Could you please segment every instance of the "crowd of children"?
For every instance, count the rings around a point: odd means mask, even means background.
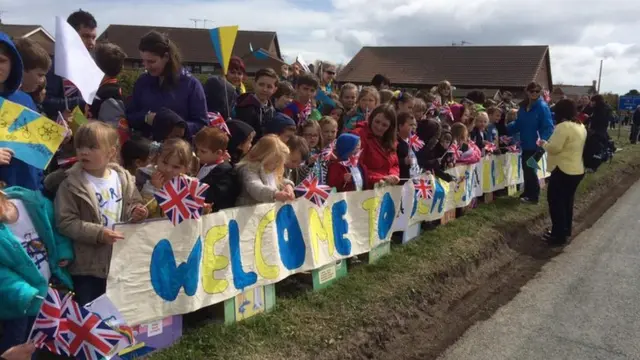
[[[105,292],[113,244],[124,237],[112,225],[163,216],[153,195],[175,176],[191,176],[210,186],[206,193],[206,211],[214,212],[233,207],[278,201],[293,201],[296,196],[293,188],[310,176],[340,192],[370,189],[380,183],[395,185],[409,181],[428,171],[449,182],[455,179],[445,171],[457,163],[477,163],[485,153],[503,152],[517,143],[516,108],[479,101],[480,97],[468,96],[464,102],[454,103],[451,84],[445,80],[429,91],[391,91],[389,80],[383,77],[363,88],[350,83],[335,87],[335,65],[324,62],[317,75],[299,72],[287,82],[271,68],[255,72],[252,92],[247,92],[242,79],[246,76],[242,60],[233,58],[227,78],[214,77],[203,87],[182,70],[175,45],[163,35],[153,32],[141,39],[140,50],[152,59],[144,62],[148,69],[135,84],[132,101],[125,104],[117,79],[126,55],[114,44],[97,44],[95,51],[96,64],[106,73],[95,101],[85,109],[90,122],[80,127],[62,147],[47,174],[13,157],[10,149],[0,149],[0,178],[8,187],[0,197],[0,293],[18,292],[4,302],[0,314],[4,329],[0,352],[24,342],[49,282],[74,290],[79,304],[86,304]],[[0,95],[38,112],[46,74],[52,62],[36,43],[21,40],[17,49],[6,35],[0,34]],[[225,126],[205,122],[206,111],[219,111]],[[193,95],[171,96],[176,87]],[[80,28],[95,26],[95,20],[79,24]],[[153,78],[162,75],[163,84]]]

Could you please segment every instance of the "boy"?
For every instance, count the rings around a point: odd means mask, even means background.
[[[27,38],[17,39],[15,43],[16,48],[22,59],[23,63],[23,76],[21,90],[27,93],[31,93],[45,85],[46,79],[46,75],[51,66],[51,59],[47,51],[36,42]]]
[[[499,136],[498,132],[497,125],[501,121],[502,117],[502,110],[496,106],[492,106],[487,109],[487,113],[489,117],[489,124],[487,130],[488,134],[487,141],[492,142],[497,142]]]
[[[229,141],[229,137],[221,130],[215,127],[205,127],[195,135],[194,140],[197,155],[201,164],[201,167],[197,176],[200,181],[210,186],[206,193],[205,202],[212,205],[213,212],[233,207],[239,194],[239,189],[236,185],[236,183],[232,165],[225,161],[224,157]]]
[[[312,111],[311,100],[315,98],[315,95],[319,85],[318,79],[312,74],[306,73],[299,76],[296,83],[296,95],[294,101],[289,104],[283,111],[283,113],[292,118],[297,126],[308,119],[307,118]]]
[[[296,125],[294,121],[288,116],[283,113],[277,113],[274,118],[264,125],[264,135],[271,134],[277,134],[282,142],[287,143],[291,137],[295,135],[296,129]]]
[[[176,138],[186,139],[185,138],[187,130],[187,122],[175,112],[170,109],[163,107],[156,114],[152,128],[152,140],[158,142],[163,142],[169,139]]]
[[[238,119],[252,126],[256,132],[254,139],[254,145],[263,135],[263,129],[266,123],[273,119],[276,111],[270,101],[276,90],[278,82],[278,76],[273,69],[268,68],[259,70],[255,75],[254,84],[254,92],[244,94],[238,97],[234,112],[234,118]]]
[[[294,93],[294,89],[290,83],[285,81],[281,81],[278,85],[275,93],[273,97],[273,101],[276,111],[282,111],[292,102]]]
[[[307,141],[302,136],[292,135],[286,143],[290,152],[285,167],[285,177],[297,185],[304,180],[300,170],[304,162],[308,160],[309,152],[309,147]]]
[[[30,95],[20,90],[19,89],[23,80],[23,61],[18,51],[8,35],[0,32],[0,89],[0,96],[37,112],[37,108]],[[0,148],[0,181],[4,182],[7,186],[20,186],[32,190],[43,190],[43,171],[13,157],[13,151],[7,148]],[[29,58],[30,65],[33,59]]]
[[[124,61],[126,55],[119,46],[111,43],[101,43],[95,47],[95,60],[97,65],[105,74],[93,102],[90,106],[88,116],[110,124],[116,124],[121,117],[124,117],[125,109],[122,95],[122,91],[117,78],[123,68]]]

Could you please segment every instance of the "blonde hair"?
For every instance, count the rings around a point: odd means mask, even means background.
[[[448,102],[452,102],[454,101],[453,96],[453,90],[452,86],[450,82],[446,80],[443,80],[438,84],[436,89],[437,93],[440,97],[443,105],[447,103]],[[449,94],[446,99],[442,97],[442,91],[446,88],[450,89]]]
[[[362,89],[359,93],[356,102],[356,106],[359,106],[360,100],[366,96],[371,95],[376,99],[376,104],[374,108],[380,105],[380,94],[376,88],[372,86],[366,86],[362,88]],[[374,109],[368,109],[371,111]]]
[[[452,140],[457,142],[459,144],[466,142],[468,139],[468,130],[466,125],[458,122],[459,123],[455,123],[451,126],[451,130]]]
[[[163,144],[162,144],[156,160],[162,159],[167,160],[175,155],[178,159],[180,164],[190,170],[191,170],[193,165],[194,157],[190,144],[184,140],[179,138],[167,139]]]
[[[332,117],[330,116],[323,116],[318,122],[320,126],[321,130],[322,130],[323,127],[329,125],[333,125],[337,127],[338,125],[337,121]]]
[[[108,149],[113,147],[117,150],[119,146],[119,136],[116,129],[100,121],[90,121],[79,128],[74,135],[74,145],[75,149],[86,148],[93,148]]]
[[[517,118],[518,109],[512,109],[508,111],[505,117],[505,121],[508,123],[509,122],[515,121]]]
[[[358,93],[358,89],[356,85],[352,83],[345,83],[345,84],[341,86],[339,93],[340,93],[340,97],[339,100],[342,101],[342,96],[345,91],[354,90],[356,91],[356,97]]]
[[[236,166],[247,166],[256,170],[263,169],[266,162],[272,159],[279,161],[275,173],[280,184],[282,181],[284,170],[284,166],[290,152],[288,147],[276,134],[270,134],[261,138],[242,159]]]
[[[390,90],[386,89],[384,89],[379,91],[379,95],[380,99],[379,101],[379,105],[383,104],[387,104],[391,103],[395,96],[394,92]]]
[[[414,113],[417,112],[425,113],[427,111],[427,107],[426,103],[423,99],[419,97],[415,97],[414,101],[414,105],[413,109]]]

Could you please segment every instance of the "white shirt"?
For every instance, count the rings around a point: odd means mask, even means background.
[[[354,166],[356,167],[350,166],[350,170],[355,187],[357,191],[362,191],[363,189],[363,180],[361,172],[359,166]]]
[[[99,211],[103,220],[103,226],[112,229],[115,224],[121,221],[121,217],[123,208],[122,193],[122,188],[118,174],[115,171],[109,170],[109,175],[104,178],[95,177],[85,172],[84,174],[87,180],[92,184],[95,191],[95,195],[99,206]]]
[[[44,244],[40,239],[37,233],[30,217],[22,201],[14,199],[11,202],[16,206],[18,214],[18,221],[12,224],[6,224],[14,236],[19,239],[21,244],[47,282],[49,281],[51,275],[46,248]]]
[[[200,180],[204,179],[215,167],[219,165],[220,164],[213,164],[209,165],[205,165],[201,167],[198,173],[197,178]]]

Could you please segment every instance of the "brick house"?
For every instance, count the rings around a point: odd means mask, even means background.
[[[40,25],[24,25],[4,24],[0,24],[0,31],[5,33],[14,39],[24,38],[28,38],[37,42],[51,55],[53,55],[55,47],[55,38]]]

